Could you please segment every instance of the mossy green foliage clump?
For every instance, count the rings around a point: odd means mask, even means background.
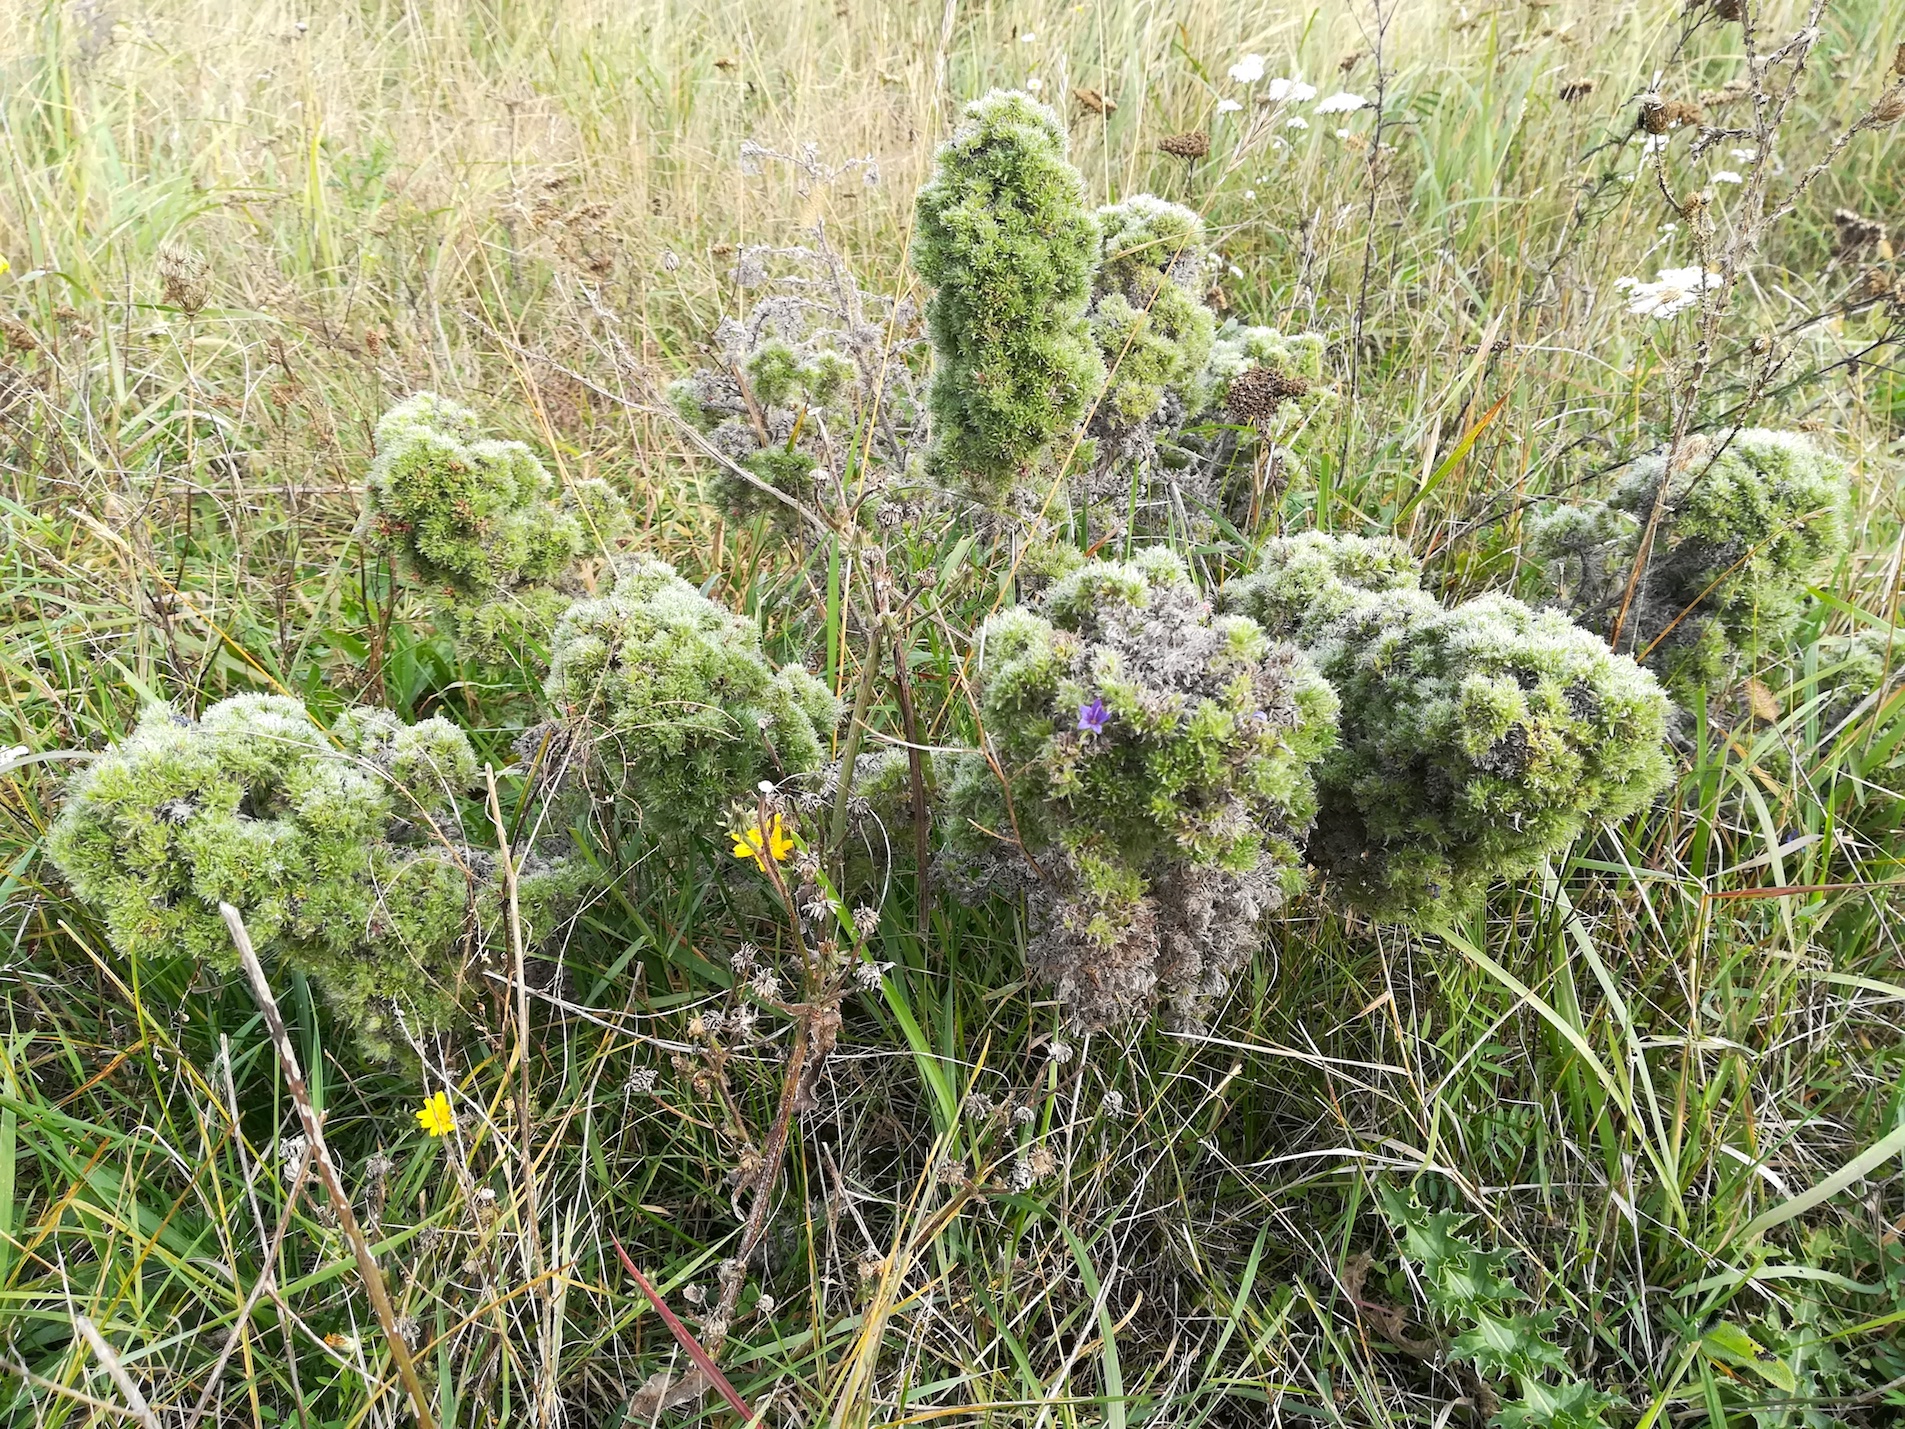
[[[80,897],[100,911],[113,947],[127,957],[161,961],[183,955],[228,972],[239,962],[217,905],[227,901],[240,911],[257,949],[304,972],[370,1055],[387,1058],[400,1045],[399,1015],[414,1035],[443,1030],[456,1020],[466,952],[502,926],[501,893],[492,855],[460,844],[456,801],[477,777],[477,762],[464,733],[439,717],[408,726],[381,710],[350,710],[327,736],[295,699],[247,693],[213,704],[196,723],[161,705],[149,708],[132,733],[75,776],[49,839],[50,853]],[[525,923],[546,934],[575,883],[567,867],[532,864],[520,871],[520,897]]]
[[[1269,543],[1254,574],[1226,587],[1222,604],[1293,640],[1310,653],[1341,699],[1341,742],[1319,769],[1321,808],[1307,851],[1344,900],[1380,920],[1437,926],[1474,908],[1493,879],[1522,875],[1567,846],[1591,823],[1619,818],[1643,806],[1669,775],[1663,743],[1669,706],[1654,677],[1557,612],[1537,612],[1510,598],[1489,594],[1449,611],[1418,588],[1415,565],[1396,542],[1309,533]]]
[[[854,363],[832,343],[837,334],[811,330],[813,317],[809,305],[791,297],[775,296],[758,303],[744,322],[725,320],[716,333],[718,361],[674,382],[668,393],[677,411],[724,456],[755,478],[753,482],[725,467],[715,469],[710,492],[720,506],[742,521],[762,514],[791,529],[799,526],[797,510],[771,493],[776,490],[811,510],[818,506],[829,434],[850,444],[860,387]]]
[[[984,756],[968,756],[952,776],[947,824],[951,847],[976,859],[1035,866],[1042,929],[1027,957],[1080,1023],[1094,1027],[1121,1020],[1162,995],[1178,1018],[1191,1020],[1255,947],[1257,919],[1301,884],[1300,847],[1317,804],[1311,771],[1334,736],[1335,698],[1304,656],[1238,615],[1215,617],[1175,554],[1152,548],[1128,562],[1091,561],[1056,581],[1037,604],[990,618],[980,633],[981,715],[995,768]]]
[[[621,503],[607,482],[576,480],[563,493],[524,443],[483,439],[476,416],[461,404],[425,391],[393,407],[376,425],[374,459],[367,481],[372,526],[408,577],[444,597],[460,625],[459,635],[486,649],[520,629],[547,624],[563,603],[550,589],[580,557],[597,548],[622,525]]]
[[[934,439],[928,465],[935,478],[994,502],[1046,462],[1052,444],[1075,430],[1106,375],[1086,314],[1098,248],[1098,231],[1080,175],[1067,158],[1065,132],[1053,112],[1021,92],[995,91],[966,106],[960,125],[938,151],[935,173],[919,194],[911,261],[922,278],[936,289],[925,311],[936,358],[930,400]]]
[[[1670,473],[1666,451],[1639,458],[1607,502],[1557,509],[1535,524],[1530,545],[1571,607],[1593,626],[1612,636],[1618,620],[1620,648],[1636,652],[1680,694],[1724,683],[1745,660],[1782,650],[1802,614],[1807,586],[1822,578],[1845,551],[1850,493],[1846,468],[1802,434],[1750,428],[1719,439],[1691,438]],[[1635,561],[1657,502],[1662,509],[1640,579],[1631,580]]]
[[[1090,328],[1110,377],[1097,408],[1096,425],[1113,434],[1146,423],[1159,413],[1170,393],[1188,394],[1210,360],[1216,319],[1203,300],[1210,257],[1201,217],[1190,209],[1144,193],[1099,209],[1100,253],[1090,309]]]
[[[632,800],[645,824],[660,836],[712,830],[731,800],[751,798],[758,782],[811,773],[825,762],[828,738],[840,718],[840,704],[822,682],[795,664],[775,668],[763,653],[757,627],[714,603],[659,560],[637,557],[622,565],[609,595],[575,602],[556,624],[546,702],[592,770],[606,777],[609,796]]]

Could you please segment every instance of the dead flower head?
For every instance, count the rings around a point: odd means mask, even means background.
[[[1596,83],[1592,78],[1583,77],[1566,81],[1558,89],[1559,98],[1565,103],[1573,104],[1591,95],[1594,91]]]
[[[1158,141],[1157,147],[1159,151],[1171,156],[1193,161],[1207,156],[1211,148],[1210,136],[1203,131],[1193,130],[1168,136]]]
[[[185,245],[168,240],[160,246],[156,256],[156,265],[162,288],[161,302],[190,316],[196,315],[205,305],[209,298],[209,265],[203,256]]]
[[[1118,106],[1116,102],[1095,89],[1080,87],[1073,90],[1073,96],[1082,107],[1095,114],[1106,116],[1116,112]]]

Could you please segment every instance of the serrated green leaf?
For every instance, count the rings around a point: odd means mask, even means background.
[[[1583,1382],[1567,1381],[1551,1386],[1538,1380],[1529,1379],[1522,1382],[1522,1397],[1517,1401],[1505,1404],[1492,1422],[1503,1429],[1605,1429],[1604,1411],[1619,1401]]]
[[[1499,1272],[1514,1252],[1503,1250],[1485,1252],[1467,1246],[1465,1255],[1448,1260],[1432,1278],[1433,1291],[1444,1308],[1472,1315],[1484,1307],[1506,1301],[1526,1298],[1513,1282]]]
[[[1475,1327],[1454,1339],[1451,1348],[1457,1358],[1470,1359],[1483,1375],[1500,1376],[1512,1373],[1530,1375],[1546,1369],[1564,1375],[1568,1368],[1562,1351],[1543,1337],[1553,1328],[1553,1312],[1540,1312],[1532,1315],[1498,1316],[1485,1313],[1477,1314]]]

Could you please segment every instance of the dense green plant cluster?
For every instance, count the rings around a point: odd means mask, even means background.
[[[1201,217],[1191,210],[1144,193],[1099,209],[1100,251],[1092,294],[1089,322],[1109,376],[1093,424],[1107,434],[1119,434],[1154,418],[1173,393],[1185,407],[1193,404],[1191,393],[1210,360],[1216,319],[1204,299],[1210,257]]]
[[[367,481],[371,525],[408,577],[443,598],[462,638],[479,654],[494,654],[515,631],[545,626],[566,600],[554,587],[580,556],[597,549],[622,526],[621,502],[608,484],[596,479],[570,481],[563,493],[525,443],[482,438],[476,414],[456,402],[424,391],[391,408],[376,425],[374,458]]]
[[[836,514],[862,516],[866,498],[891,473],[906,470],[919,417],[914,356],[921,343],[906,335],[918,317],[912,304],[867,292],[854,281],[822,230],[815,229],[813,246],[743,249],[735,279],[747,288],[772,287],[742,319],[723,319],[714,334],[712,361],[671,385],[669,395],[677,410],[703,436],[721,462],[710,481],[710,494],[721,507],[743,521],[763,513],[792,534],[804,530],[801,508],[832,521]],[[770,280],[770,266],[792,270]]]
[[[750,799],[757,783],[814,772],[825,762],[827,740],[840,717],[839,703],[825,685],[798,665],[773,666],[764,656],[757,627],[713,603],[659,559],[633,558],[620,565],[610,594],[575,602],[557,621],[545,699],[564,736],[562,757],[604,778],[607,795],[631,801],[645,825],[663,836],[710,828],[731,799]]]
[[[1807,587],[1837,561],[1845,546],[1849,487],[1845,467],[1802,434],[1754,429],[1711,441],[1700,437],[1683,444],[1671,471],[1666,451],[1639,458],[1608,501],[1555,510],[1536,524],[1530,545],[1571,607],[1644,661],[1680,693],[1722,682],[1747,658],[1780,648],[1800,617]],[[1637,579],[1633,573],[1651,522],[1655,528]]]
[[[101,755],[74,779],[48,841],[51,854],[80,897],[100,910],[112,945],[125,956],[159,961],[185,956],[228,971],[238,958],[217,906],[226,901],[241,911],[257,949],[305,972],[370,1054],[389,1057],[402,1037],[441,1030],[455,1021],[468,950],[481,949],[502,924],[501,887],[493,855],[462,842],[456,802],[476,778],[477,764],[465,734],[441,718],[406,726],[382,710],[350,710],[327,735],[295,699],[247,693],[213,704],[196,723],[158,704],[148,709],[131,735]],[[524,921],[538,936],[549,932],[576,879],[566,866],[535,863],[522,868],[518,884]]]
[[[796,523],[795,509],[774,492],[810,507],[816,506],[829,427],[850,428],[855,374],[852,362],[835,348],[806,338],[804,316],[797,304],[773,298],[756,307],[744,324],[728,320],[717,330],[718,362],[676,382],[669,391],[678,411],[709,439],[718,453],[746,472],[745,476],[726,466],[716,469],[711,493],[720,505],[744,520],[761,513],[787,525]]]
[[[1075,1020],[1090,1027],[1115,1022],[1163,996],[1179,1018],[1192,1018],[1255,947],[1257,920],[1301,884],[1301,842],[1316,808],[1311,769],[1334,736],[1335,699],[1308,661],[1291,646],[1273,642],[1248,618],[1214,615],[1174,553],[1152,548],[1125,562],[1092,561],[1055,582],[1036,605],[997,614],[980,631],[980,691],[987,752],[965,758],[953,775],[947,823],[953,849],[1033,871],[1034,903],[1043,923],[1026,956],[1033,973],[1051,983]]]
[[[1052,111],[1021,92],[996,91],[968,105],[956,130],[938,151],[934,175],[918,194],[912,260],[920,276],[935,289],[925,311],[937,358],[930,396],[932,439],[929,466],[935,478],[993,502],[1047,461],[1053,443],[1073,431],[1104,383],[1105,372],[1087,315],[1099,237],[1081,177],[1066,157],[1065,131]]]
[[[1473,908],[1492,879],[1524,873],[1573,841],[1591,823],[1620,817],[1642,806],[1668,777],[1663,745],[1668,704],[1653,677],[1556,612],[1537,612],[1506,596],[1487,595],[1449,611],[1418,588],[1416,566],[1397,543],[1311,533],[1269,543],[1256,573],[1227,587],[1223,604],[1308,651],[1341,700],[1341,742],[1319,768],[1320,810],[1308,851],[1344,900],[1382,920],[1435,924]]]
[[[1529,1298],[1506,1276],[1512,1250],[1484,1251],[1458,1232],[1471,1217],[1447,1211],[1428,1211],[1389,1186],[1380,1186],[1383,1209],[1401,1240],[1402,1254],[1418,1268],[1416,1280],[1436,1319],[1452,1327],[1462,1327],[1449,1344],[1449,1353],[1489,1379],[1513,1378],[1521,1397],[1502,1405],[1492,1423],[1507,1429],[1601,1429],[1606,1411],[1619,1401],[1572,1377],[1564,1352],[1550,1339],[1559,1317],[1556,1311],[1517,1313],[1509,1308]]]

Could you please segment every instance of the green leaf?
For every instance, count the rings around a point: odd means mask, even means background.
[[[1749,1370],[1773,1386],[1789,1393],[1796,1391],[1797,1383],[1791,1368],[1782,1360],[1768,1356],[1762,1346],[1743,1328],[1731,1322],[1723,1321],[1703,1334],[1700,1341],[1700,1349],[1712,1360],[1732,1367]]]
[[[1454,1357],[1472,1360],[1483,1375],[1502,1376],[1510,1373],[1528,1375],[1547,1369],[1564,1375],[1568,1368],[1562,1351],[1544,1337],[1554,1328],[1555,1312],[1539,1312],[1535,1314],[1504,1317],[1485,1313],[1477,1314],[1475,1327],[1452,1340]]]
[[[1465,1255],[1445,1263],[1432,1282],[1432,1294],[1448,1309],[1456,1309],[1471,1315],[1479,1313],[1484,1307],[1506,1301],[1526,1298],[1513,1282],[1500,1272],[1514,1252],[1506,1250],[1484,1252],[1467,1246]]]
[[[1600,1392],[1584,1382],[1568,1381],[1553,1386],[1528,1378],[1522,1381],[1522,1399],[1504,1405],[1492,1423],[1504,1429],[1604,1429],[1603,1411],[1618,1402],[1614,1397]]]

